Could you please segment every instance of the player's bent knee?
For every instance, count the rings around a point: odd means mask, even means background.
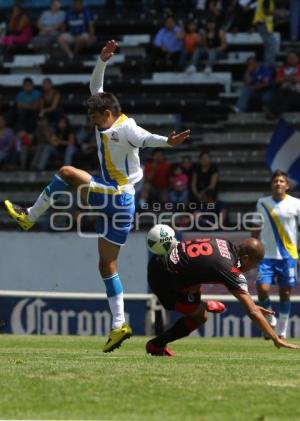
[[[62,166],[58,171],[58,175],[63,179],[68,182],[74,176],[74,172],[75,168],[71,166]]]

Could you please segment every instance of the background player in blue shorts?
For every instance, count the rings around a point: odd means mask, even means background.
[[[271,309],[270,295],[271,285],[278,283],[280,301],[279,308],[279,317],[277,325],[277,333],[282,338],[286,338],[290,311],[291,307],[290,297],[292,288],[296,286],[297,282],[297,261],[298,257],[297,242],[298,226],[300,222],[300,200],[287,194],[289,184],[287,174],[282,171],[278,170],[272,175],[271,182],[272,195],[260,198],[257,204],[257,211],[262,215],[264,223],[262,229],[253,232],[252,236],[260,237],[265,249],[265,255],[258,268],[257,291],[260,305],[267,309]],[[274,315],[268,318],[272,327],[275,328],[277,320]]]
[[[121,345],[123,341],[131,336],[132,332],[130,327],[125,321],[124,311],[123,288],[118,272],[117,263],[120,247],[125,243],[130,230],[134,212],[134,184],[141,180],[143,172],[140,166],[139,153],[139,148],[146,147],[172,147],[180,144],[189,137],[190,129],[178,134],[173,132],[167,137],[153,134],[136,125],[134,120],[122,113],[120,104],[115,96],[110,93],[103,92],[103,81],[106,64],[118,47],[115,41],[111,39],[102,50],[90,80],[90,89],[92,96],[87,100],[88,110],[91,121],[95,126],[100,168],[96,177],[92,177],[89,173],[70,166],[63,166],[53,178],[49,185],[45,188],[32,207],[25,209],[6,200],[5,205],[8,212],[24,230],[30,229],[41,215],[50,207],[52,194],[77,189],[80,193],[81,201],[101,211],[102,216],[98,218],[97,224],[99,259],[99,270],[105,284],[110,308],[112,315],[112,330],[103,349],[104,352],[110,352]]]

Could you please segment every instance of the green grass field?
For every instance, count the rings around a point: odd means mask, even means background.
[[[0,335],[0,358],[1,363],[0,382],[0,419],[42,419],[123,420],[223,420],[300,420],[300,350],[277,349],[269,342],[257,339],[213,339],[190,338],[174,343],[172,349],[178,354],[174,359],[145,356],[144,349],[145,338],[136,337],[124,343],[123,347],[111,354],[103,354],[100,349],[105,338],[85,337],[69,337],[22,336]]]

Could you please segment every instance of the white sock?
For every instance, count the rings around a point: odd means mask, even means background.
[[[282,337],[286,338],[287,333],[287,329],[289,320],[289,314],[286,314],[280,313],[277,327],[277,332],[278,336],[282,336]]]
[[[30,222],[35,223],[38,218],[50,207],[51,203],[51,198],[46,194],[45,190],[44,190],[37,199],[33,206],[27,209],[28,213],[28,218]]]
[[[108,297],[109,304],[113,319],[112,322],[112,329],[115,329],[121,327],[125,322],[124,307],[124,303],[123,292],[112,297]]]
[[[275,328],[277,324],[277,320],[275,316],[276,315],[269,315],[266,317],[268,321],[271,326],[271,327]],[[269,310],[272,310],[270,307]]]

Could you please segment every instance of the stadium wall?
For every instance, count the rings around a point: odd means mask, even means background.
[[[0,277],[1,290],[53,291],[60,292],[105,292],[104,284],[100,278],[98,271],[97,238],[83,238],[74,233],[35,233],[1,232]],[[130,235],[125,247],[121,248],[119,264],[119,271],[122,277],[127,293],[147,293],[146,276],[146,269],[148,257],[144,232],[135,232]]]
[[[105,336],[109,333],[111,326],[111,316],[105,294],[69,293],[55,293],[16,291],[0,291],[0,333],[56,335],[75,335],[88,336],[92,335]],[[202,299],[217,299],[223,301],[227,307],[227,311],[222,314],[210,314],[209,319],[202,329],[194,332],[192,336],[217,337],[250,337],[261,336],[260,332],[245,313],[240,303],[232,297],[223,295],[216,296],[205,295]],[[133,328],[135,335],[153,335],[158,327],[157,320],[166,327],[179,316],[174,313],[169,313],[162,309],[153,294],[125,294],[125,308],[126,318]],[[292,311],[288,331],[288,337],[300,338],[300,297],[293,297]],[[274,308],[278,313],[278,297],[273,295]]]

